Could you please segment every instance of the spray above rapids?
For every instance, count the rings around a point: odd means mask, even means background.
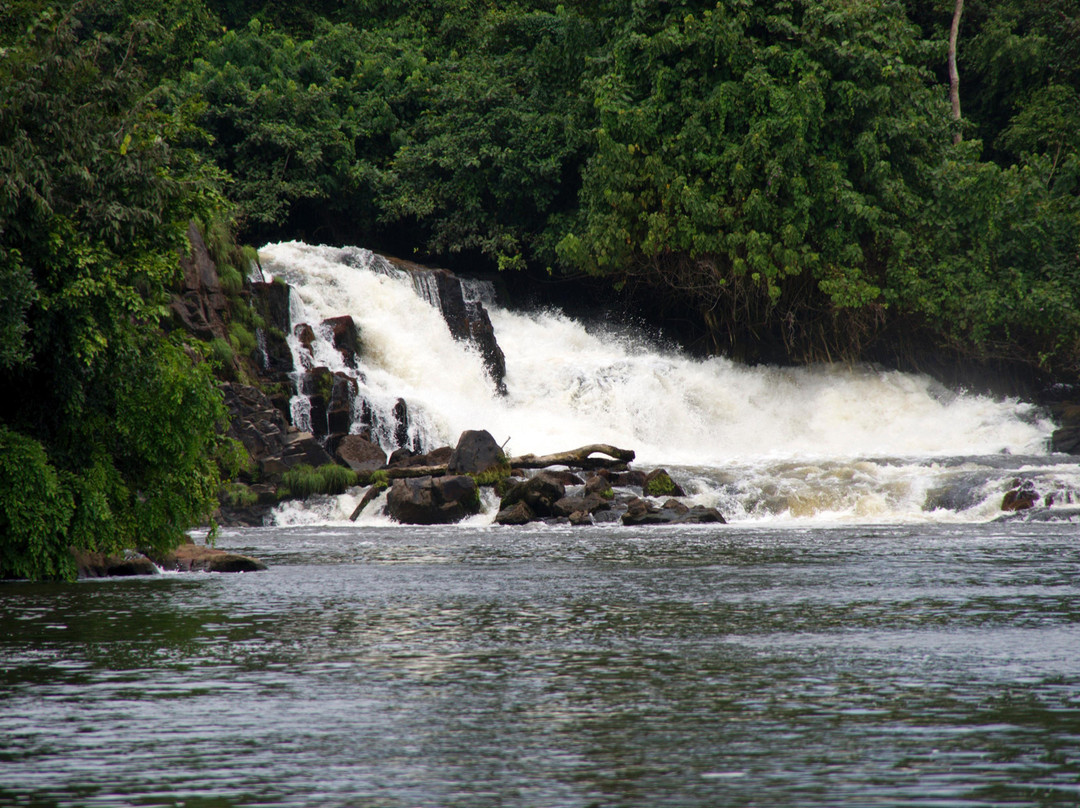
[[[452,336],[424,281],[362,249],[312,246],[294,242],[265,246],[260,254],[264,270],[294,287],[292,319],[314,324],[344,314],[356,320],[363,348],[360,370],[348,368],[325,336],[312,344],[315,362],[362,379],[359,389],[371,408],[387,410],[403,399],[409,404],[409,439],[425,449],[452,443],[464,429],[486,429],[516,453],[554,451],[602,441],[635,449],[641,462],[709,467],[769,458],[950,457],[997,454],[1041,454],[1051,427],[1026,404],[951,393],[925,377],[861,367],[747,368],[722,358],[695,359],[577,321],[555,311],[513,312],[495,306],[487,294],[487,310],[505,358],[505,395],[498,394],[477,348]],[[389,428],[375,434],[388,450],[394,440]]]

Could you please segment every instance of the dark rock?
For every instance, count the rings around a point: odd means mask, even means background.
[[[582,512],[590,514],[611,508],[611,503],[595,494],[583,496],[564,497],[552,504],[552,515],[569,517],[576,512]]]
[[[359,368],[359,362],[358,358],[361,350],[359,334],[356,324],[351,316],[345,315],[327,319],[321,323],[321,327],[328,330],[334,347],[341,353],[346,364],[353,368]]]
[[[220,573],[261,571],[266,569],[266,565],[252,557],[231,553],[211,547],[190,543],[181,546],[171,553],[168,553],[157,559],[158,565],[165,569],[184,572],[216,572]]]
[[[585,494],[594,494],[610,500],[614,496],[611,483],[607,477],[597,474],[585,481],[584,486],[584,490]]]
[[[249,506],[221,506],[215,516],[217,523],[223,527],[260,527],[265,525],[267,517],[273,508],[273,504],[258,504]]]
[[[608,479],[612,487],[634,487],[643,488],[646,480],[646,476],[645,472],[634,470],[619,472],[602,469],[597,474]]]
[[[568,516],[571,525],[578,526],[593,525],[593,520],[590,511],[575,511]]]
[[[582,485],[583,481],[579,476],[568,470],[553,470],[549,469],[544,472],[551,479],[559,480],[565,486],[571,486]]]
[[[675,521],[679,524],[698,524],[713,523],[726,524],[726,521],[720,512],[714,508],[702,506],[693,506]]]
[[[427,453],[418,453],[408,448],[398,448],[391,454],[387,464],[389,468],[408,468],[447,465],[454,450],[449,446],[437,448]]]
[[[1032,508],[1040,498],[1030,481],[1024,481],[1019,487],[1009,491],[1004,495],[1001,506],[1001,509],[1005,511],[1018,511]]]
[[[485,430],[466,430],[460,436],[457,445],[448,461],[448,474],[480,474],[500,467],[505,464],[505,456],[496,440]]]
[[[292,432],[287,435],[281,461],[286,470],[301,464],[305,464],[317,467],[334,462],[333,459],[311,433],[305,432]]]
[[[505,357],[497,342],[487,311],[479,301],[467,300],[461,281],[458,277],[448,270],[423,266],[396,258],[389,258],[392,264],[412,274],[414,284],[429,303],[440,310],[451,334],[456,339],[471,342],[481,353],[487,370],[499,394],[505,394]]]
[[[407,402],[400,397],[395,404],[393,411],[393,415],[395,419],[394,438],[397,446],[402,447],[409,445],[409,418]]]
[[[310,354],[314,343],[315,337],[314,331],[310,325],[306,323],[298,323],[293,328],[293,334],[298,340],[304,349]]]
[[[159,573],[158,567],[144,555],[130,550],[119,554],[109,555],[99,552],[75,551],[74,555],[79,578],[123,577],[142,575],[154,575]]]
[[[280,457],[284,449],[288,427],[285,417],[262,391],[255,387],[227,382],[221,385],[225,403],[231,414],[228,435],[240,441],[252,459],[260,464],[270,458]]]
[[[251,305],[262,318],[265,324],[262,330],[261,342],[264,349],[262,359],[262,371],[280,374],[288,374],[294,370],[292,355],[285,336],[289,330],[289,301],[290,287],[284,283],[251,283]]]
[[[525,502],[537,516],[545,517],[554,515],[553,504],[565,496],[565,486],[556,478],[546,472],[542,472],[524,481],[513,483],[501,501],[500,511],[521,501]]]
[[[690,508],[683,503],[675,499],[669,499],[661,506],[663,510],[669,510],[681,515],[685,515],[689,512]]]
[[[682,524],[727,523],[717,509],[700,506],[688,507],[674,500],[670,500],[660,507],[641,499],[633,498],[628,504],[627,511],[622,516],[623,525],[661,525]]]
[[[346,465],[354,471],[372,471],[382,468],[386,463],[386,452],[376,444],[359,435],[347,435],[338,442],[335,452],[335,459]]]
[[[445,464],[449,465],[450,459],[454,451],[453,447],[445,446],[434,449],[424,455],[418,455],[416,459],[421,460],[423,465],[428,465],[432,466]]]
[[[656,469],[649,473],[645,478],[642,488],[645,495],[658,497],[663,496],[685,496],[683,489],[673,480],[665,469]]]
[[[183,274],[183,286],[185,291],[202,291],[210,293],[220,293],[221,289],[216,267],[197,225],[192,221],[188,226],[187,235],[191,248],[190,255],[180,258],[180,264]]]
[[[469,515],[478,513],[480,505],[478,488],[471,477],[461,475],[435,478],[428,476],[416,478],[395,480],[387,499],[387,514],[397,521],[408,524],[447,524],[457,522]]]
[[[494,519],[496,523],[502,525],[521,525],[532,521],[537,518],[535,514],[525,501],[521,500],[500,510]]]
[[[1057,429],[1053,432],[1051,438],[1051,451],[1056,452],[1076,455],[1080,455],[1080,426],[1068,426]]]

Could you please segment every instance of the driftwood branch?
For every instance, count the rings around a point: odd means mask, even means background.
[[[349,517],[351,521],[355,521],[370,502],[374,500],[387,486],[375,484],[369,488],[360,502]]]
[[[510,459],[509,463],[513,468],[537,469],[555,465],[564,465],[581,468],[603,467],[632,461],[636,456],[634,450],[626,450],[604,444],[592,444],[568,451],[549,455],[538,456],[530,454]],[[607,455],[613,460],[589,457],[595,453]]]

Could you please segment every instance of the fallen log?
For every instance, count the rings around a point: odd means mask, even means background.
[[[569,451],[540,456],[529,454],[510,459],[509,463],[513,468],[538,469],[556,465],[563,465],[581,468],[599,468],[632,461],[637,454],[632,450],[626,450],[605,444],[592,444]],[[609,455],[611,460],[589,457],[595,453]]]
[[[369,488],[360,502],[349,517],[351,521],[355,521],[370,502],[377,498],[380,493],[385,490],[389,486],[378,484],[374,484]]]
[[[583,469],[625,469],[625,464],[633,460],[637,454],[632,450],[626,450],[604,444],[592,444],[568,451],[540,456],[529,454],[508,459],[507,464],[509,468],[520,469],[540,469],[556,465],[562,465]],[[388,468],[357,475],[359,485],[377,484],[389,480],[430,476],[442,476],[448,473],[447,463],[436,465]],[[606,454],[608,458],[598,458],[590,457],[593,453]]]

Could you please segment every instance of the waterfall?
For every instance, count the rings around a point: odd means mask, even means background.
[[[438,291],[430,277],[400,270],[366,250],[289,243],[269,245],[259,252],[263,269],[293,286],[294,321],[312,324],[347,313],[358,326],[362,346],[360,368],[348,368],[325,334],[316,334],[307,349],[291,334],[298,367],[320,365],[356,379],[359,394],[374,417],[373,438],[391,450],[403,435],[394,435],[394,408],[408,402],[407,440],[423,451],[453,443],[465,429],[487,429],[511,454],[548,453],[591,443],[607,443],[636,450],[638,467],[663,466],[680,469],[692,497],[738,519],[813,518],[897,519],[934,518],[983,519],[997,514],[1002,492],[1019,476],[1038,476],[1066,502],[1080,486],[1076,466],[1045,455],[1053,423],[1029,403],[951,392],[927,377],[866,366],[746,367],[724,358],[697,359],[604,325],[587,324],[554,310],[523,312],[499,308],[489,286],[469,284],[466,302],[485,306],[506,359],[506,395],[497,395],[477,348],[452,336],[436,305]],[[294,401],[297,418],[305,413]]]

